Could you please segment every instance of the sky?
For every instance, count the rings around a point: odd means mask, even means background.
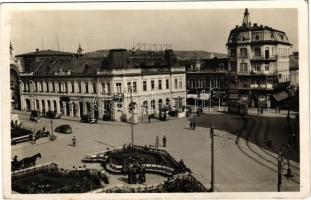
[[[172,49],[177,50],[203,50],[222,53],[226,53],[226,43],[231,29],[237,25],[241,25],[243,17],[244,9],[206,9],[202,10],[117,10],[59,11],[13,11],[11,17],[11,40],[16,54],[32,52],[37,48],[44,49],[58,50],[58,42],[59,44],[59,50],[75,53],[80,43],[85,52],[96,51],[94,50],[117,48],[125,48],[129,49],[133,47],[133,43],[145,43],[172,44]],[[292,51],[298,51],[298,14],[297,9],[253,9],[249,8],[251,23],[256,23],[286,32],[289,40],[293,45]]]

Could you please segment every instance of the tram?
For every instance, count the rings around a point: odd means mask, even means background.
[[[244,115],[248,114],[248,104],[240,101],[229,101],[228,104],[228,112],[236,113],[239,114]]]

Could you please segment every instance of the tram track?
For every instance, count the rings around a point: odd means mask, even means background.
[[[252,123],[250,126],[249,130],[245,130],[247,131],[247,139],[245,139],[245,142],[248,149],[254,154],[258,157],[266,162],[269,162],[273,167],[270,166],[256,158],[242,148],[239,142],[239,140],[237,137],[236,144],[237,146],[240,151],[246,156],[261,165],[276,173],[277,173],[277,165],[275,157],[269,153],[268,155],[273,158],[272,160],[266,158],[262,155],[257,152],[249,143],[248,138],[252,136],[253,132],[254,134],[255,138],[255,144],[258,148],[262,150],[262,149],[263,148],[258,145],[258,134],[260,133],[261,127],[263,124],[263,120],[260,118],[253,117],[255,118],[253,118],[249,116]],[[240,129],[239,134],[240,137],[245,129]],[[299,173],[291,172],[297,177],[299,177]],[[293,179],[290,180],[298,184],[300,182]],[[260,120],[259,121],[259,123],[256,127],[256,119]],[[268,132],[268,127],[266,126],[264,130],[266,131],[264,132]],[[263,152],[266,153],[265,149]]]

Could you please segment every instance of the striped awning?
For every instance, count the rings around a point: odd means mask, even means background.
[[[283,91],[280,92],[275,94],[272,96],[276,99],[275,100],[279,102],[283,100],[288,98],[289,96],[287,92]]]

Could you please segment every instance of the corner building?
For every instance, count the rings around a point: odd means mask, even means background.
[[[272,95],[285,89],[290,80],[289,73],[289,63],[290,49],[292,46],[287,37],[285,32],[255,23],[251,24],[248,9],[245,9],[242,26],[237,26],[231,31],[227,42],[229,75],[229,98],[248,102],[250,107],[272,107],[277,103]]]
[[[28,66],[23,67],[26,69],[21,75],[20,87],[21,95],[21,110],[39,110],[43,115],[49,110],[54,111],[65,116],[69,116],[78,118],[87,114],[99,119],[121,121],[130,121],[131,117],[131,112],[134,114],[133,118],[135,122],[142,122],[148,118],[151,114],[157,116],[162,108],[175,109],[184,105],[186,100],[185,67],[179,65],[172,50],[167,50],[159,52],[135,51],[129,51],[125,49],[113,49],[109,51],[108,56],[104,55],[83,55],[81,46],[76,54],[46,50],[33,52],[28,54],[18,55],[24,64],[23,60],[27,60]],[[130,112],[130,107],[134,109]]]

